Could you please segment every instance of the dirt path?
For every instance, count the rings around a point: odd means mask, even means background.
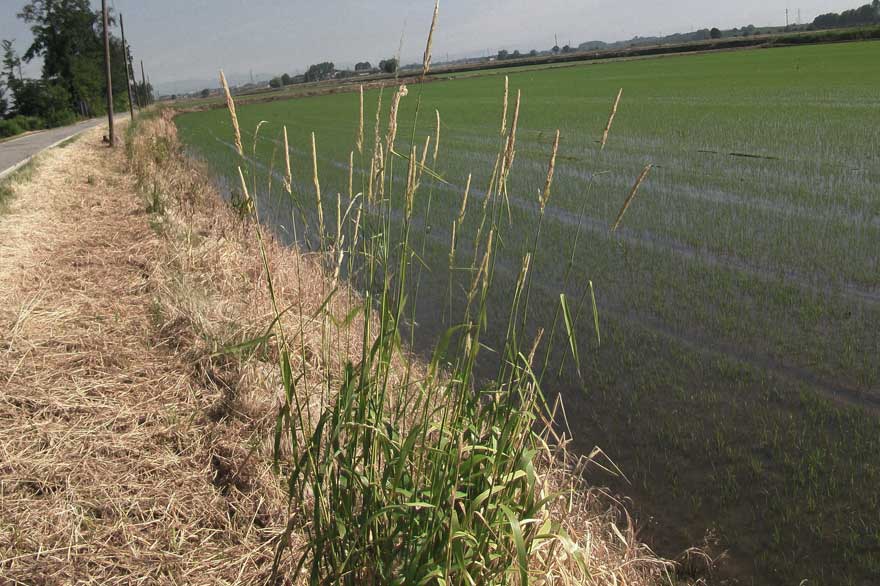
[[[72,145],[45,153],[31,182],[18,186],[8,213],[0,217],[0,584],[145,583],[211,584],[250,581],[272,553],[267,532],[260,530],[258,503],[245,512],[248,499],[229,500],[227,487],[218,481],[218,441],[223,429],[203,415],[217,389],[202,389],[189,368],[157,333],[151,289],[152,266],[167,250],[150,226],[144,204],[125,169],[124,148],[112,153],[100,144],[101,128],[87,132]]]

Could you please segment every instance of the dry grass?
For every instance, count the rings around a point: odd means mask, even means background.
[[[34,180],[17,188],[15,203],[0,227],[0,318],[4,322],[0,372],[0,420],[0,581],[4,584],[132,583],[133,578],[165,583],[207,583],[250,581],[273,552],[268,541],[282,522],[284,498],[267,472],[256,466],[238,469],[245,449],[232,430],[249,426],[253,411],[220,408],[234,381],[186,349],[195,334],[171,317],[159,300],[165,297],[169,247],[150,227],[144,206],[126,172],[122,153],[100,147],[100,130],[91,132],[70,148],[47,154]]]
[[[133,140],[131,168],[126,170],[122,154],[101,148],[96,130],[70,148],[49,153],[33,182],[19,186],[9,217],[0,221],[0,317],[6,325],[0,353],[0,507],[0,583],[171,583],[178,584],[263,583],[271,567],[274,542],[285,526],[302,522],[291,511],[280,480],[271,472],[273,427],[280,399],[273,344],[245,351],[234,345],[263,334],[274,317],[253,226],[241,222],[218,197],[202,168],[182,157],[173,124],[168,116],[145,121]],[[535,551],[531,561],[546,579],[537,583],[656,584],[667,566],[638,543],[626,514],[609,499],[583,485],[579,462],[561,450],[544,455],[544,491],[576,489],[552,511],[586,553],[590,580],[559,551]],[[362,323],[352,322],[350,339],[335,337],[333,350],[321,333],[331,316],[347,316],[354,292],[336,296],[324,314],[317,311],[333,284],[313,259],[268,238],[267,258],[280,308],[292,307],[285,330],[308,359],[303,399],[316,417],[326,400],[327,378],[343,372],[344,361],[360,356]]]
[[[427,40],[426,47],[423,59],[423,66],[422,79],[426,76],[430,69],[430,65],[432,56],[433,39],[437,26],[439,11],[439,0],[435,0],[435,5],[431,24]]]
[[[612,106],[612,107],[607,124],[603,132],[600,145],[600,149],[604,150],[616,115],[617,113],[621,98],[622,98],[623,88],[621,88],[618,93]]]
[[[625,200],[615,220],[610,229],[612,233],[616,231],[620,225],[625,214],[638,192],[641,186],[646,179],[653,167],[653,164],[648,164],[639,175],[634,184],[629,194]]]

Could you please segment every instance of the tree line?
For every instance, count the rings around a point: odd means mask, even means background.
[[[268,84],[273,88],[279,88],[298,83],[314,82],[349,77],[365,73],[395,73],[399,68],[399,61],[396,57],[381,61],[376,68],[369,61],[358,62],[353,70],[337,70],[334,62],[324,62],[311,65],[304,74],[292,76],[286,73],[272,79]]]
[[[20,55],[13,40],[2,40],[2,69],[0,73],[0,136],[10,136],[24,131],[70,124],[80,118],[94,117],[106,113],[106,83],[104,69],[103,25],[101,11],[92,10],[88,0],[29,0],[18,14],[18,18],[30,25],[33,41]],[[128,110],[128,90],[126,83],[125,51],[121,39],[110,34],[111,72],[115,109]],[[153,88],[146,80],[133,83],[132,90],[139,105],[153,102]],[[28,63],[38,58],[43,59],[40,78],[30,80],[22,75],[22,63]],[[116,19],[111,15],[111,25],[115,25]],[[131,61],[128,66],[134,71]]]
[[[858,8],[844,11],[841,13],[829,13],[821,15],[815,18],[813,22],[814,28],[821,29],[880,24],[880,0],[873,0],[872,4],[866,4]]]

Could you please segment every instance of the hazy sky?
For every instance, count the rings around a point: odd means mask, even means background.
[[[220,67],[233,74],[276,74],[301,71],[311,63],[328,60],[343,66],[361,60],[376,61],[395,55],[403,37],[403,62],[420,61],[434,0],[107,0],[126,18],[126,34],[136,59],[143,58],[152,81],[159,86],[174,80],[213,79]],[[794,23],[800,10],[802,22],[810,22],[817,14],[855,7],[866,0],[611,0],[441,0],[439,26],[433,50],[437,59],[497,51],[502,48],[526,50],[551,48],[556,33],[560,45],[596,39],[610,41],[692,30],[700,28],[784,24],[786,6]],[[26,0],[0,0],[0,38],[15,38],[21,53],[30,41],[29,29],[15,16]],[[40,70],[32,64],[28,72],[36,76]]]

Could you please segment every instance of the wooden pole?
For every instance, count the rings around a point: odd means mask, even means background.
[[[129,70],[128,48],[125,39],[123,15],[120,12],[120,23],[123,48],[123,58],[125,62],[126,82],[128,92],[128,96],[131,121],[134,121],[134,106],[132,94],[131,77]]]
[[[115,137],[112,88],[112,80],[110,54],[110,47],[107,2],[102,0],[103,23],[104,33],[104,46],[106,74],[107,92],[107,103],[109,130],[109,143],[111,147],[115,146]]]
[[[144,68],[143,60],[140,61],[141,66],[143,89],[143,101],[145,105],[149,105],[150,99],[147,90],[147,83]]]

